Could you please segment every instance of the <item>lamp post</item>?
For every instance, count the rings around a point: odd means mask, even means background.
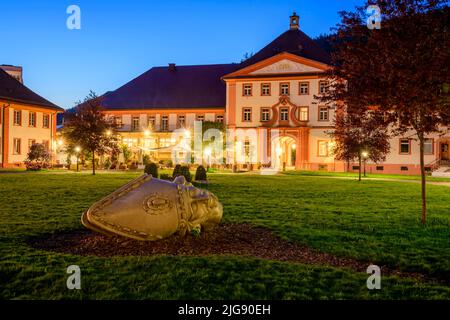
[[[364,177],[366,177],[366,161],[368,157],[368,153],[367,151],[363,151],[361,155],[362,155],[363,159],[364,171]]]
[[[79,172],[79,156],[81,149],[81,148],[77,146],[78,147],[75,147],[76,154],[77,160],[77,172]]]

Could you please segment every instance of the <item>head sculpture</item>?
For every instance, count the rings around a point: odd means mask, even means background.
[[[208,191],[197,188],[187,182],[183,176],[179,176],[172,182],[154,178],[150,175],[144,174],[120,188],[101,200],[93,204],[82,216],[81,220],[84,226],[92,230],[109,235],[119,235],[140,240],[147,240],[152,241],[162,239],[176,233],[183,235],[194,230],[207,230],[213,228],[220,223],[223,212],[223,208],[217,197]]]

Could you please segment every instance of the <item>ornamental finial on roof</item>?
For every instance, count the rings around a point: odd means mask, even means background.
[[[291,15],[290,18],[290,29],[293,30],[298,30],[299,28],[299,17],[294,10],[292,17]]]

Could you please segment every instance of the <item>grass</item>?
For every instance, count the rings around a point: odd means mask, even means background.
[[[27,245],[26,238],[66,230],[80,229],[80,215],[95,201],[138,175],[137,173],[100,174],[96,176],[70,173],[0,174],[0,299],[190,299],[442,299],[450,299],[450,287],[442,284],[420,283],[413,280],[391,276],[382,278],[382,289],[373,291],[366,289],[367,274],[343,269],[231,256],[191,257],[158,256],[150,257],[118,257],[112,258],[84,257],[41,251]],[[306,245],[318,250],[430,276],[450,279],[450,188],[441,186],[429,186],[429,222],[427,226],[420,225],[420,185],[407,183],[370,180],[359,182],[352,180],[307,177],[296,174],[273,176],[211,174],[209,188],[224,203],[224,222],[245,222],[268,228],[284,239]],[[80,265],[82,275],[82,291],[73,291],[66,288],[66,267],[72,264]]]

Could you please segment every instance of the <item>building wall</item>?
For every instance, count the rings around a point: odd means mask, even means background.
[[[23,166],[23,162],[26,160],[29,149],[29,140],[35,140],[36,143],[43,143],[44,141],[48,141],[50,151],[54,151],[56,143],[55,144],[56,130],[56,111],[36,106],[14,103],[0,102],[0,104],[5,110],[5,117],[1,119],[2,130],[0,132],[3,132],[3,125],[5,131],[4,140],[2,136],[2,152],[7,158],[7,162],[1,165],[5,167],[18,166]],[[21,111],[22,118],[21,125],[14,125],[14,110]],[[29,126],[29,116],[30,112],[36,112],[36,126],[34,127]],[[20,139],[21,143],[21,147],[20,154],[16,154],[14,151],[14,139]],[[43,120],[44,114],[49,115],[49,128],[43,128]]]

